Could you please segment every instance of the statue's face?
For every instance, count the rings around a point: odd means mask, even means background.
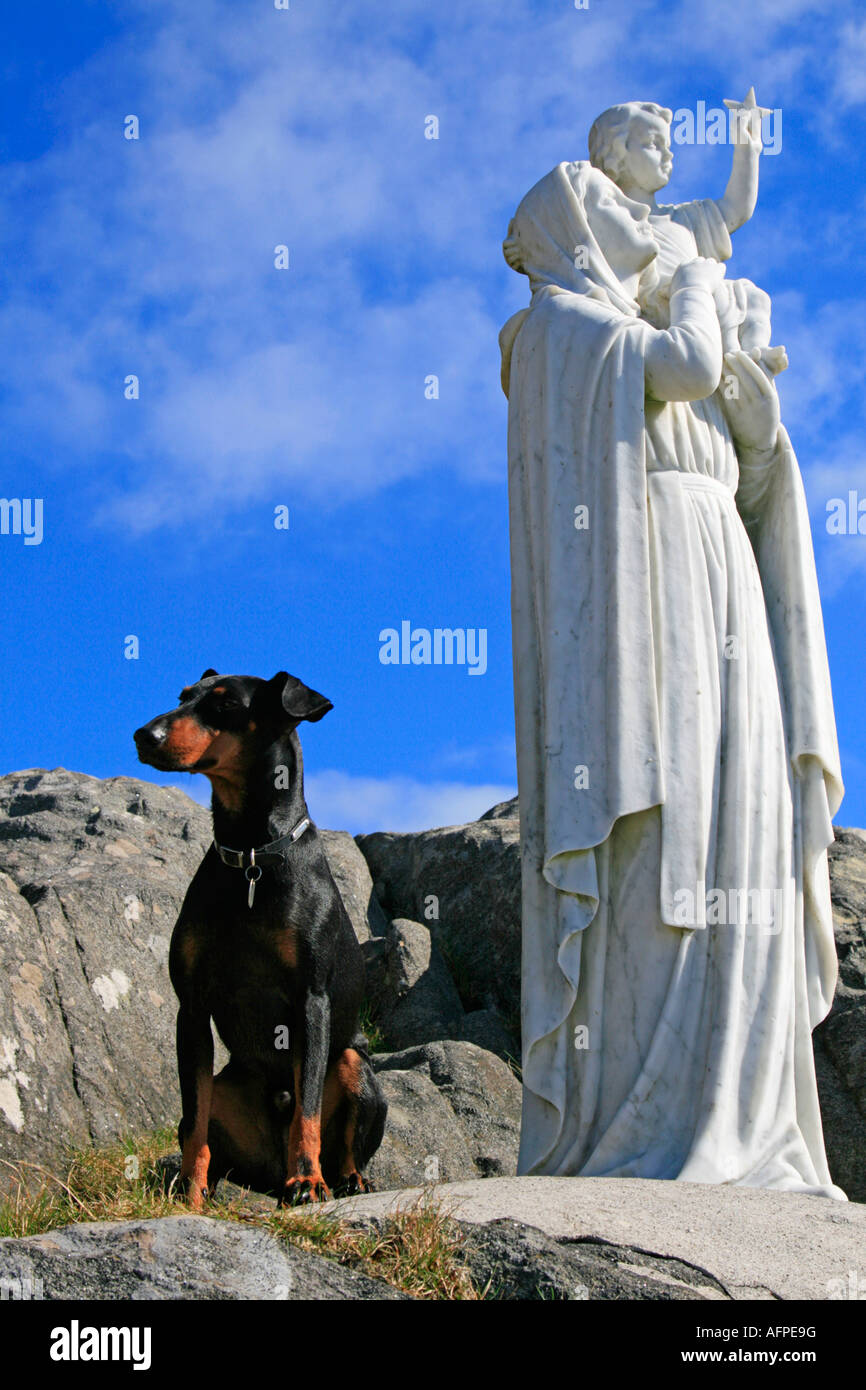
[[[584,207],[588,223],[610,266],[618,276],[632,274],[643,269],[658,253],[649,222],[649,206],[629,199],[605,174],[594,170],[587,184],[584,199]]]
[[[662,118],[648,113],[636,113],[629,123],[626,144],[627,162],[620,176],[624,187],[638,189],[648,194],[654,193],[667,184],[671,175],[672,163],[668,123]]]

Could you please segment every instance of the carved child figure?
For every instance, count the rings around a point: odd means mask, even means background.
[[[650,223],[660,252],[654,264],[658,280],[653,296],[654,307],[664,321],[671,279],[679,266],[699,256],[725,262],[732,254],[730,234],[750,219],[757,202],[758,164],[761,151],[760,118],[763,110],[756,105],[753,88],[738,109],[739,142],[734,145],[732,171],[724,197],[669,205],[657,203],[655,194],[669,182],[673,165],[669,129],[673,112],[657,104],[633,102],[610,107],[595,120],[589,135],[590,162],[605,173],[629,197],[650,207]],[[773,376],[788,364],[783,348],[770,348],[770,298],[750,281],[743,279],[723,283],[716,297],[726,354],[741,347]]]

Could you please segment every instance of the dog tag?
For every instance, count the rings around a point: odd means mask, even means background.
[[[255,891],[256,885],[262,874],[262,870],[259,866],[253,865],[244,872],[249,884],[248,899],[248,907],[252,909],[254,901]]]

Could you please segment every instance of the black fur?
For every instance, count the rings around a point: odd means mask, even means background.
[[[188,889],[172,938],[168,968],[179,1002],[177,1045],[183,1116],[178,1137],[184,1149],[184,1176],[194,1203],[222,1177],[293,1202],[324,1196],[319,1178],[337,1193],[369,1188],[359,1173],[382,1141],[387,1108],[357,1021],[364,988],[364,960],[313,823],[276,863],[263,868],[250,909],[245,871],[226,865],[212,845]],[[329,701],[283,671],[269,681],[243,676],[220,676],[211,670],[181,694],[179,707],[139,729],[134,736],[141,760],[163,770],[202,771],[213,778],[213,833],[219,845],[248,852],[287,835],[307,815],[298,722],[319,720],[332,707]],[[301,1121],[321,1120],[324,1094],[333,1110],[321,1132],[320,1176],[309,1140],[290,1166],[290,1152]],[[231,1061],[211,1084],[213,1053],[211,1019],[229,1051]],[[202,1151],[205,1110],[210,1157],[205,1184]],[[357,1077],[357,1084],[340,1090],[337,1077]],[[346,1151],[354,1130],[352,1164]]]

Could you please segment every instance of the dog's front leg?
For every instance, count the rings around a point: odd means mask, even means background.
[[[186,1188],[189,1202],[194,1210],[201,1210],[207,1187],[210,1153],[208,1145],[208,1128],[213,1088],[213,1041],[209,1015],[182,1002],[177,1019],[177,1051],[183,1116],[182,1123],[183,1142],[182,1149],[181,1184]]]
[[[287,1143],[287,1174],[282,1202],[292,1203],[326,1200],[331,1196],[321,1173],[321,1116],[324,1084],[330,1040],[330,1000],[325,992],[309,992],[305,998],[302,1017],[294,1051],[294,1071],[295,1105]]]

